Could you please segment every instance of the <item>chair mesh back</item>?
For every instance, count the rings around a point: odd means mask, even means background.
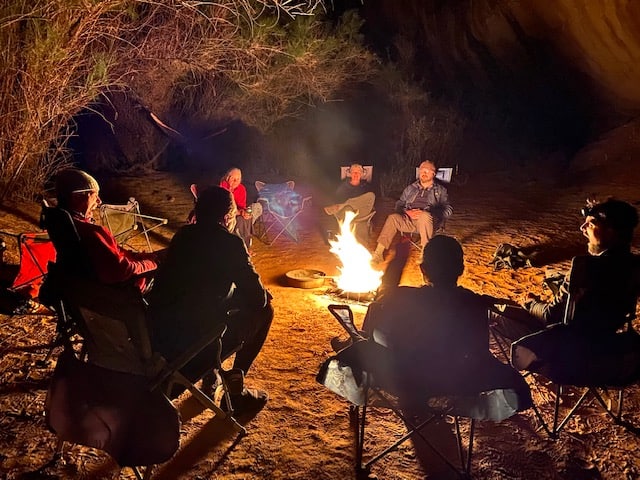
[[[61,208],[53,207],[44,207],[41,216],[41,221],[42,225],[47,231],[56,251],[56,263],[66,272],[79,274],[92,275],[94,273],[86,251],[81,243],[80,238],[72,218],[69,212]]]

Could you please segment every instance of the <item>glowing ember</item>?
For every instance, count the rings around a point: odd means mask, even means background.
[[[369,251],[355,239],[354,231],[351,227],[351,223],[357,214],[349,210],[345,215],[344,221],[340,225],[340,234],[336,235],[336,240],[329,240],[331,247],[330,252],[335,254],[341,262],[343,266],[339,267],[340,275],[334,279],[337,286],[344,291],[349,292],[358,293],[375,292],[380,285],[383,272],[375,270],[371,267],[371,261],[372,257]]]

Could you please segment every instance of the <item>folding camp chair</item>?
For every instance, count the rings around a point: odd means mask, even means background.
[[[412,246],[416,249],[421,252],[422,250],[421,240],[420,236],[418,232],[401,232],[401,235],[407,239]],[[445,234],[446,230],[446,219],[434,218],[434,235],[441,234]]]
[[[439,180],[444,183],[451,183],[454,171],[454,167],[441,167],[437,169],[435,178]],[[416,167],[416,179],[419,179],[419,167]]]
[[[171,361],[166,360],[159,352],[153,351],[147,326],[146,305],[139,291],[135,286],[119,287],[101,284],[85,277],[67,273],[52,263],[49,270],[49,280],[55,283],[60,296],[57,313],[65,318],[62,323],[75,325],[83,343],[78,359],[88,364],[93,370],[100,371],[109,378],[124,375],[125,383],[137,385],[135,394],[140,395],[140,383],[155,398],[160,391],[168,400],[173,398],[176,393],[186,389],[206,408],[212,411],[220,418],[228,421],[237,432],[244,434],[247,430],[233,418],[232,414],[224,411],[194,383],[209,372],[205,370],[197,380],[189,379],[180,372],[195,356],[211,345],[216,345],[217,358],[212,358],[212,367],[221,371],[222,337],[226,329],[226,324],[217,324],[204,334],[188,349]],[[67,440],[106,450],[122,466],[147,465],[134,462],[139,458],[138,449],[146,453],[145,441],[154,447],[156,440],[139,433],[139,441],[142,445],[126,443],[124,447],[120,443],[125,434],[119,435],[123,420],[119,415],[136,416],[128,408],[147,408],[144,404],[122,407],[115,399],[113,404],[100,405],[88,413],[91,417],[98,416],[109,426],[113,443],[100,440],[102,433],[90,430],[79,436],[72,426],[78,419],[62,405],[62,413],[49,410],[49,424],[58,435],[60,442]],[[225,378],[222,374],[221,379],[223,392],[227,405],[231,405]],[[70,342],[66,342],[65,351],[74,352]],[[176,385],[183,387],[175,389]]]
[[[110,231],[114,236],[120,245],[125,245],[135,249],[132,240],[140,236],[143,236],[149,252],[153,250],[148,233],[160,227],[167,224],[168,220],[164,218],[141,214],[139,204],[133,197],[130,197],[126,205],[101,204],[99,210],[101,221]]]
[[[294,181],[289,181],[282,184],[267,184],[256,180],[255,185],[258,192],[258,201],[263,207],[262,215],[256,223],[258,237],[267,245],[271,245],[284,233],[297,243],[299,240],[297,224],[296,220],[304,210],[305,206],[311,202],[312,196],[304,197],[294,190],[295,185]]]
[[[55,261],[56,252],[47,232],[31,232],[18,234],[14,234],[6,232],[0,232],[0,234],[9,236],[15,238],[17,243],[20,254],[20,263],[18,272],[9,289],[10,291],[19,293],[32,300],[38,297],[41,284],[47,272],[48,261]]]
[[[622,424],[624,388],[640,380],[640,335],[633,329],[632,322],[635,317],[637,300],[640,292],[640,258],[636,255],[620,258],[604,256],[578,256],[573,259],[569,282],[569,295],[562,324],[554,325],[540,332],[525,336],[511,344],[511,363],[516,369],[530,371],[534,377],[542,376],[552,382],[554,396],[552,412],[544,411],[543,405],[534,405],[534,411],[543,428],[551,438],[557,438],[562,430],[587,402],[595,400],[617,424]],[[610,318],[623,319],[626,325],[616,324],[611,326],[613,330],[626,327],[625,331],[614,333],[582,333],[583,323],[592,321],[607,322]],[[564,395],[568,390],[581,391],[572,406]],[[610,394],[610,390],[618,391],[617,399]]]
[[[507,377],[520,377],[505,365],[496,365],[501,371],[502,378],[491,387],[475,392],[436,392],[421,399],[422,409],[429,413],[417,422],[407,416],[402,409],[403,403],[394,391],[397,378],[393,368],[393,356],[387,348],[373,340],[367,333],[357,329],[353,322],[353,315],[348,305],[330,305],[329,310],[348,333],[352,341],[352,345],[341,351],[323,364],[317,378],[319,382],[351,403],[350,411],[356,431],[356,475],[358,479],[368,478],[372,466],[397,448],[409,438],[414,437],[421,440],[454,471],[463,476],[470,476],[476,421],[486,419],[500,421],[529,406],[530,399],[524,399],[512,389],[504,386],[504,371],[509,370]],[[365,461],[365,449],[369,443],[367,435],[367,422],[376,412],[369,407],[390,409],[405,425],[408,431],[394,440],[389,446]],[[453,461],[424,435],[424,429],[444,417],[453,417],[458,459]],[[467,436],[462,434],[461,422],[466,418],[469,424]],[[421,385],[416,385],[415,391],[424,391]],[[510,379],[507,383],[522,386]],[[525,385],[522,378],[515,378]]]

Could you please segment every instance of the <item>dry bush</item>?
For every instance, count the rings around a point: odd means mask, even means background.
[[[240,119],[246,124],[265,131],[284,118],[297,116],[311,106],[332,100],[337,91],[370,79],[377,71],[377,61],[374,55],[363,48],[359,32],[362,20],[351,10],[344,15],[336,25],[323,20],[322,14],[297,18],[293,21],[282,22],[268,15],[261,16],[251,27],[249,32],[242,30],[239,41],[243,46],[216,60],[223,68],[208,66],[190,70],[174,84],[173,107],[181,116],[199,120],[229,118]]]
[[[3,46],[0,68],[0,202],[9,195],[33,196],[45,179],[69,160],[65,148],[73,117],[82,110],[89,108],[105,94],[114,90],[130,91],[142,99],[142,106],[150,111],[166,112],[173,99],[168,94],[177,79],[194,78],[193,86],[219,85],[218,78],[229,82],[219,107],[229,108],[229,115],[255,119],[256,125],[268,125],[274,117],[292,114],[299,105],[312,103],[313,99],[326,99],[337,85],[362,76],[353,74],[354,66],[373,62],[360,47],[351,49],[341,41],[329,50],[320,37],[293,46],[280,34],[303,18],[302,27],[317,35],[325,33],[311,16],[322,9],[322,0],[279,1],[275,0],[166,1],[106,0],[91,2],[80,0],[22,0],[0,6],[0,40]],[[233,93],[234,101],[225,97]]]

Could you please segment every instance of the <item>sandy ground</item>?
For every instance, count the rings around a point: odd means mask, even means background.
[[[268,340],[246,382],[269,392],[271,398],[266,408],[247,424],[248,435],[236,442],[209,413],[195,410],[186,394],[176,402],[183,415],[180,453],[158,469],[153,478],[216,479],[354,479],[354,434],[348,417],[348,404],[314,381],[320,364],[331,355],[330,339],[342,331],[326,308],[336,300],[325,296],[326,287],[310,290],[291,288],[283,282],[283,273],[296,268],[313,268],[335,276],[338,264],[320,232],[322,196],[309,185],[300,184],[297,189],[314,196],[314,203],[302,214],[299,244],[283,237],[270,247],[254,239],[254,263],[274,297],[275,319]],[[467,185],[449,187],[455,212],[446,230],[462,242],[466,256],[462,285],[479,292],[517,301],[528,291],[548,295],[541,285],[547,271],[566,270],[573,255],[584,252],[584,243],[578,231],[580,208],[588,194],[611,195],[634,202],[640,200],[638,177],[621,166],[603,167],[595,163],[561,181],[550,178],[548,164],[520,171],[473,175]],[[53,365],[39,366],[36,361],[43,358],[54,335],[55,318],[44,315],[9,315],[5,310],[0,317],[0,475],[6,479],[134,478],[131,470],[120,471],[103,452],[79,446],[67,447],[63,462],[49,465],[55,446],[55,436],[47,430],[43,415],[45,394]],[[634,433],[614,424],[594,408],[585,408],[567,427],[560,439],[552,442],[540,429],[532,413],[527,411],[499,424],[481,422],[476,435],[473,474],[477,479],[640,479],[639,439]],[[134,194],[146,213],[162,215],[171,221],[152,238],[156,247],[164,246],[183,221],[192,205],[187,183],[195,179],[156,175],[105,182],[103,198],[115,202]],[[379,479],[414,479],[427,477],[417,464],[415,450],[408,442],[372,469]],[[495,271],[489,263],[497,244],[508,242],[537,253],[534,268]],[[4,207],[0,221],[0,229],[16,233],[35,229],[39,210],[37,204]],[[378,447],[405,431],[386,410],[378,410],[371,426],[372,446]],[[633,386],[628,400],[629,420],[640,426],[640,391]],[[2,278],[8,278],[18,260],[12,238],[7,238],[8,249]],[[416,262],[410,261],[403,276],[402,284],[419,286],[421,279]],[[374,225],[378,232],[393,199],[380,199]],[[584,153],[585,158],[599,158],[602,144]],[[362,320],[366,307],[355,305],[357,323]]]

